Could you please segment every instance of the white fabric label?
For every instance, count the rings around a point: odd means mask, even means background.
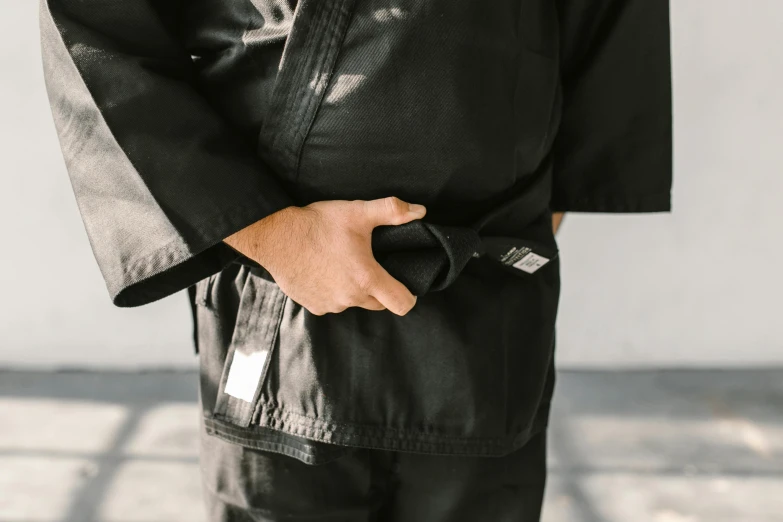
[[[527,273],[532,274],[547,263],[549,262],[549,259],[538,255],[532,252],[530,252],[511,266]]]
[[[229,371],[225,387],[225,393],[247,402],[252,402],[264,369],[264,364],[269,351],[257,351],[249,354],[245,354],[238,350],[234,354]]]

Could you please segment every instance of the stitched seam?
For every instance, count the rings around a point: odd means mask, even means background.
[[[251,415],[251,424],[257,423],[264,403],[263,399],[264,387],[271,365],[274,353],[277,347],[277,342],[284,312],[285,306],[289,298],[287,294],[283,293],[278,286],[275,290],[278,294],[278,298],[281,302],[278,310],[274,328],[273,337],[271,343],[271,347],[267,357],[259,385],[258,396],[254,409]]]
[[[139,270],[140,265],[165,253],[172,256],[170,260],[176,265],[192,254],[194,250],[202,251],[211,246],[202,240],[194,245],[195,249],[186,244],[172,248],[171,247],[181,241],[181,236],[173,239],[154,251],[120,267],[120,273],[124,276],[130,276],[128,281],[114,292],[112,288],[112,300],[123,290],[150,277],[166,271],[170,266],[160,267],[156,270]],[[115,146],[121,151],[129,166],[138,172],[138,168],[119,142],[113,130],[104,116],[104,112],[94,97],[92,89],[86,80],[82,71],[77,65],[71,53],[71,48],[63,35],[57,27],[51,7],[48,1],[44,2],[50,20],[46,21],[57,29],[57,37],[63,47],[63,52],[68,56],[71,65],[76,72],[92,101],[98,117],[108,131]],[[179,56],[177,62],[182,61],[183,65],[188,64],[188,69],[192,72],[192,63],[183,56]],[[146,183],[144,183],[147,192],[155,201],[159,208],[163,208],[149,189]],[[249,206],[236,209],[238,214],[239,210],[254,208]],[[216,216],[224,216],[223,212],[213,214]],[[232,218],[237,214],[231,214]],[[64,16],[69,16],[63,12]],[[199,248],[203,245],[203,249]]]
[[[317,44],[317,48],[324,48],[323,52],[316,54],[311,58],[314,63],[312,68],[316,73],[316,79],[319,80],[324,76],[323,66],[327,61],[333,44],[334,34],[330,38],[329,44],[323,47],[324,41],[328,36],[328,30],[333,24],[339,9],[333,7],[331,11],[327,15],[329,18],[317,26],[317,33],[320,38]],[[302,134],[301,127],[308,113],[310,112],[313,102],[316,98],[314,88],[310,88],[305,91],[305,95],[299,106],[299,115],[301,119],[294,131],[298,136]],[[314,81],[316,88],[320,81]]]
[[[279,434],[274,440],[270,441],[271,435],[267,433],[261,434],[261,438],[255,438],[245,437],[245,432],[248,428],[235,427],[231,424],[225,425],[221,425],[217,424],[218,419],[214,418],[207,418],[205,422],[208,430],[218,431],[230,437],[239,439],[254,440],[260,445],[267,444],[282,444],[290,448],[295,451],[310,455],[315,453],[308,451],[308,446],[297,441],[293,440],[288,443],[284,440],[285,434],[282,432],[275,432]]]
[[[300,109],[296,128],[293,129],[296,147],[293,151],[295,179],[299,181],[299,166],[305,141],[317,113],[317,109],[327,89],[330,78],[327,78],[327,84],[322,86],[323,92],[319,95],[315,95],[322,78],[328,73],[323,68],[329,61],[331,51],[332,53],[337,30],[328,35],[328,31],[339,17],[339,6],[334,4],[327,20],[321,23],[318,46],[322,47],[327,37],[329,38],[328,45],[324,46],[324,51],[320,54],[318,62],[312,69],[317,73],[313,81],[314,87],[306,90]]]
[[[292,412],[269,401],[261,401],[266,408],[266,415],[273,420],[281,422],[290,422],[297,425],[311,427],[310,423],[314,423],[319,426],[318,430],[323,431],[331,430],[330,426],[348,428],[360,431],[363,430],[380,430],[406,434],[414,433],[410,436],[418,436],[460,441],[472,440],[491,441],[497,442],[505,440],[504,438],[480,437],[461,437],[432,433],[432,434],[414,430],[372,425],[360,424],[318,419],[302,414]],[[281,417],[284,416],[293,417],[293,419],[285,419]]]
[[[298,180],[301,161],[306,140],[313,126],[320,108],[332,81],[342,45],[347,34],[353,10],[346,13],[347,18],[342,25],[338,24],[343,7],[351,1],[345,0],[334,9],[334,17],[336,21],[334,25],[342,28],[339,31],[335,30],[332,35],[321,65],[322,70],[325,63],[332,61],[328,71],[321,71],[321,76],[327,75],[327,80],[323,87],[321,94],[317,97],[311,91],[311,100],[318,100],[315,107],[307,122],[306,128],[303,132],[301,125],[298,132],[302,134],[301,139],[296,156],[295,165],[296,179]],[[304,113],[303,120],[308,117],[306,113],[311,112],[308,105],[308,110]],[[335,56],[330,56],[330,51]]]
[[[336,434],[327,429],[303,425],[304,429],[299,431],[321,434],[313,437],[309,436],[305,436],[305,438],[311,438],[320,442],[329,442],[338,439],[346,438],[350,439],[354,438],[362,440],[373,441],[377,441],[376,444],[368,443],[363,444],[363,446],[381,449],[385,446],[381,445],[383,441],[395,443],[402,446],[413,445],[422,445],[432,447],[439,447],[447,445],[454,442],[458,442],[481,447],[494,447],[506,440],[489,438],[484,439],[478,438],[455,438],[439,437],[444,440],[423,440],[415,438],[405,438],[392,435],[357,433],[348,433]],[[323,435],[331,435],[329,438]],[[291,435],[303,436],[297,434]]]
[[[307,430],[313,434],[306,437],[313,441],[355,448],[358,447],[384,450],[395,449],[414,452],[448,454],[468,454],[473,453],[485,455],[491,455],[506,449],[502,442],[508,442],[508,438],[497,441],[490,439],[463,442],[459,440],[428,441],[404,439],[374,435],[360,435],[353,437],[359,441],[353,440],[343,443],[336,443],[332,439],[352,438],[350,436],[326,438],[320,435],[326,431],[315,428]],[[255,438],[232,435],[230,436],[238,442],[253,445],[260,444],[259,439]],[[462,451],[455,451],[450,445],[455,442],[462,442]],[[222,428],[216,426],[212,428],[219,432],[224,433]],[[518,440],[525,433],[521,433],[512,440]],[[386,440],[391,444],[382,444]]]
[[[279,452],[302,459],[311,460],[316,455],[280,442],[268,442],[264,440],[253,439],[232,434],[220,428],[209,426],[206,431],[210,434],[218,435],[230,442],[252,444],[253,449],[264,449],[269,446],[278,448]]]
[[[242,287],[239,308],[231,340],[229,342],[229,347],[220,380],[218,386],[218,395],[214,409],[214,414],[221,415],[228,417],[230,415],[236,417],[236,404],[232,401],[239,400],[225,393],[225,389],[233,360],[237,348],[243,344],[247,336],[247,325],[252,319],[253,314],[251,313],[255,306],[256,300],[254,294],[250,312],[242,315],[242,297],[244,297],[246,292],[255,291],[248,285],[252,285],[251,278],[247,277],[244,282]]]
[[[120,274],[128,278],[112,297],[116,296],[121,291],[148,278],[170,269],[173,265],[159,266],[154,270],[149,269],[150,261],[166,257],[175,266],[189,257],[202,252],[211,246],[218,244],[220,240],[213,243],[202,239],[191,245],[184,244],[182,238],[178,236],[157,249],[124,265],[120,267]],[[222,212],[214,214],[215,219],[230,217],[226,222],[233,223],[236,217],[245,215],[245,212],[257,210],[257,207],[248,205],[233,208],[230,213]]]
[[[295,119],[297,115],[294,110],[297,102],[301,102],[302,96],[307,96],[307,85],[303,86],[303,77],[306,71],[312,68],[311,64],[314,60],[317,53],[306,54],[307,50],[312,48],[312,41],[315,38],[319,28],[317,23],[322,14],[324,7],[328,2],[324,1],[320,1],[317,5],[310,19],[310,25],[302,47],[296,50],[300,53],[305,53],[304,59],[299,61],[298,65],[292,72],[289,86],[286,97],[284,101],[282,114],[285,115],[284,121],[288,119],[289,114],[294,121],[288,128],[288,133],[296,134],[301,122]],[[278,145],[283,133],[278,133],[273,143],[273,147]],[[299,93],[304,89],[304,94]],[[314,48],[318,51],[318,46]],[[303,2],[308,0],[299,0]]]

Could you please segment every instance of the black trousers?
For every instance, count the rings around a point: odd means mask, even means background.
[[[210,522],[310,521],[333,522],[539,522],[546,477],[546,432],[538,433],[521,449],[502,457],[439,456],[368,449],[357,449],[333,461],[313,467],[285,455],[242,447],[206,434],[202,431],[201,461],[203,486]]]

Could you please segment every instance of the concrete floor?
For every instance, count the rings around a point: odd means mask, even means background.
[[[550,474],[544,522],[783,522],[783,370],[738,371],[561,372],[559,379],[550,437]],[[200,493],[197,440],[196,375],[166,372],[137,374],[0,372],[0,522],[204,522]]]

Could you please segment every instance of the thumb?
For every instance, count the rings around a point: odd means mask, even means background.
[[[364,202],[364,208],[365,214],[372,227],[384,225],[400,225],[417,219],[421,219],[426,213],[426,208],[422,205],[408,203],[396,197],[385,198],[367,201]]]

